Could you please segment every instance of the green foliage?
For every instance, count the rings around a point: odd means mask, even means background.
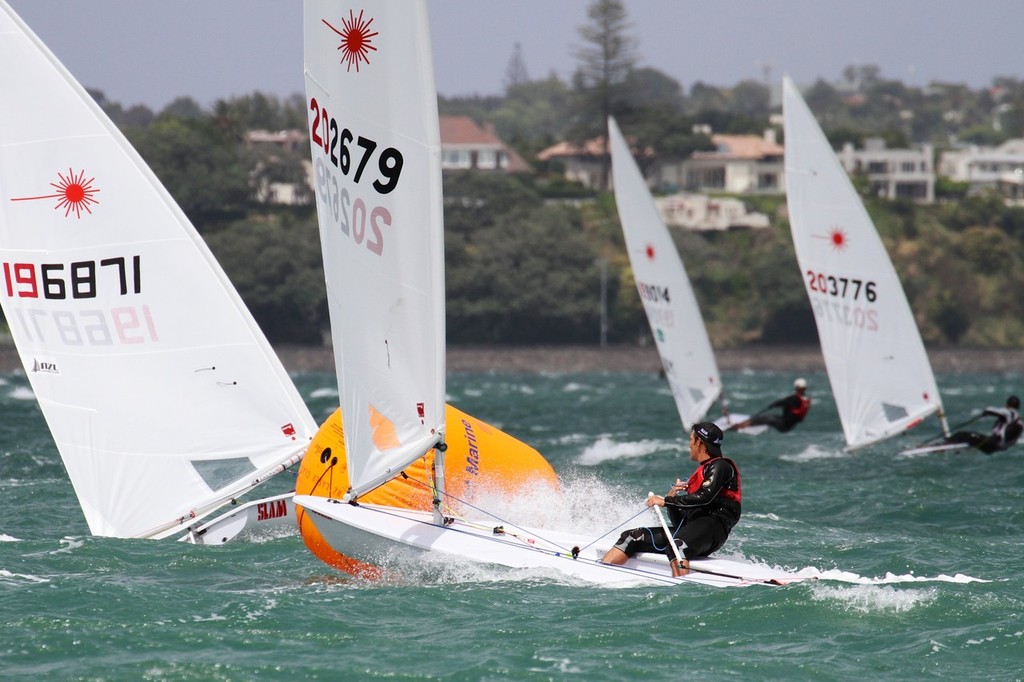
[[[598,341],[600,262],[607,268],[610,340],[633,342],[650,334],[629,268],[612,193],[593,191],[563,179],[556,168],[535,164],[539,175],[513,178],[476,173],[445,176],[448,331],[451,342],[557,343]],[[200,230],[271,340],[317,343],[329,325],[313,208],[285,209],[257,203],[255,189],[269,182],[291,182],[305,175],[306,150],[290,153],[246,149],[242,135],[246,129],[306,129],[305,99],[300,94],[282,101],[259,93],[220,101],[208,113],[190,98],[179,98],[157,115],[142,105],[126,109],[95,91],[90,94],[122,129]],[[771,112],[767,87],[753,80],[728,88],[696,82],[687,94],[676,80],[652,68],[635,68],[628,22],[620,1],[594,0],[589,9],[616,21],[591,20],[581,35],[591,52],[569,84],[552,75],[532,82],[522,68],[507,84],[506,96],[440,99],[441,113],[469,115],[482,124],[489,123],[528,160],[554,142],[604,135],[605,114],[612,110],[644,165],[657,158],[683,158],[712,144],[694,125],[709,124],[715,133],[762,133]],[[1020,254],[1024,245],[1024,208],[1008,208],[996,193],[967,197],[966,187],[938,178],[938,205],[926,206],[866,197],[867,206],[891,254],[927,344],[1020,345],[1024,329],[1024,274]],[[772,228],[707,234],[673,230],[715,347],[757,342],[812,343],[817,335],[788,233],[784,196],[743,197],[750,208],[770,216]],[[996,79],[992,87],[974,91],[962,84],[934,83],[921,90],[884,78],[877,66],[865,65],[847,68],[841,88],[819,80],[804,96],[835,146],[882,135],[891,147],[919,141],[995,144],[1024,131],[1024,82],[1014,78]],[[601,64],[617,66],[613,73],[587,69]],[[866,178],[853,179],[866,196]]]
[[[132,143],[194,224],[213,224],[240,218],[245,215],[250,205],[252,195],[248,166],[243,162],[244,156],[238,131],[220,126],[209,117],[185,118],[162,113],[150,127],[140,130],[132,129],[125,132]]]
[[[942,201],[961,201],[966,198],[969,188],[969,183],[956,181],[946,176],[937,176],[935,184],[935,195],[937,200]]]
[[[446,248],[447,332],[450,342],[498,342],[513,343],[588,342],[599,338],[599,282],[596,253],[583,237],[577,212],[565,206],[545,206],[538,195],[510,178],[465,174],[446,179]]]
[[[208,245],[243,299],[269,341],[273,343],[292,343],[319,344],[329,324],[318,228],[313,215],[308,213],[300,217],[283,213],[277,216],[254,217],[234,222],[206,237]]]

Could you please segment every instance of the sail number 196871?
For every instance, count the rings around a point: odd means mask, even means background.
[[[141,294],[141,267],[140,256],[136,255],[129,260],[123,257],[78,261],[66,265],[62,263],[44,263],[40,264],[24,262],[15,263],[3,262],[4,289],[9,298],[81,299],[97,297],[98,283],[105,273],[109,273],[112,281],[117,283],[120,295]]]
[[[127,344],[149,343],[159,341],[153,314],[148,305],[132,305],[120,297],[142,294],[141,256],[129,256],[59,263],[2,262],[3,280],[0,290],[12,302],[7,321],[19,330],[25,340],[34,343],[58,343],[68,346],[102,346],[120,343]],[[91,300],[119,301],[118,305],[83,308],[74,301]],[[45,305],[43,301],[66,302]]]

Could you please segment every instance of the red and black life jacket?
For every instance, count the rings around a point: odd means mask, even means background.
[[[687,483],[687,493],[692,494],[699,491],[705,479],[705,468],[709,464],[717,459],[722,459],[727,462],[732,466],[734,473],[734,477],[719,494],[727,499],[741,504],[742,495],[740,473],[738,468],[734,461],[730,459],[722,457],[719,458],[713,457],[703,462],[691,476]]]
[[[808,413],[811,406],[811,399],[805,395],[796,395],[800,402],[799,407],[790,410],[791,414],[801,420],[805,418]]]

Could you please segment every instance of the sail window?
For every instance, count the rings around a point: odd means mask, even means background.
[[[883,402],[882,405],[886,418],[890,422],[895,422],[907,418],[909,413],[905,407],[899,405],[895,405]]]
[[[192,466],[211,490],[216,491],[244,476],[251,474],[257,470],[249,458],[242,457],[216,460],[195,460],[191,461]]]

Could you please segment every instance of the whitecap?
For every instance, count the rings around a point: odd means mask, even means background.
[[[850,610],[864,613],[888,611],[901,612],[908,611],[918,606],[927,605],[936,599],[938,592],[936,588],[900,590],[890,586],[872,585],[859,585],[848,587],[839,587],[818,583],[813,585],[811,592],[814,600],[836,602]]]
[[[10,398],[18,400],[35,400],[35,395],[31,388],[24,386],[16,386],[9,394]]]
[[[630,459],[644,456],[667,449],[679,450],[678,444],[670,443],[665,441],[650,439],[620,443],[615,441],[606,435],[602,435],[597,441],[586,447],[576,460],[578,464],[591,466],[610,460]]]
[[[798,462],[803,462],[827,459],[844,458],[849,456],[844,450],[836,450],[823,447],[816,444],[811,444],[800,453],[783,455],[779,458],[785,461]]]
[[[20,539],[1,533],[0,534],[0,542],[16,542],[20,541]]]
[[[336,397],[339,395],[337,388],[323,387],[314,390],[310,394],[310,399],[315,399]]]
[[[16,583],[18,582],[45,583],[51,582],[49,579],[29,574],[22,574],[14,573],[0,568],[0,579],[4,582]]]
[[[79,537],[65,537],[60,540],[61,548],[48,553],[53,554],[70,553],[74,550],[80,548],[85,545],[85,540]]]

